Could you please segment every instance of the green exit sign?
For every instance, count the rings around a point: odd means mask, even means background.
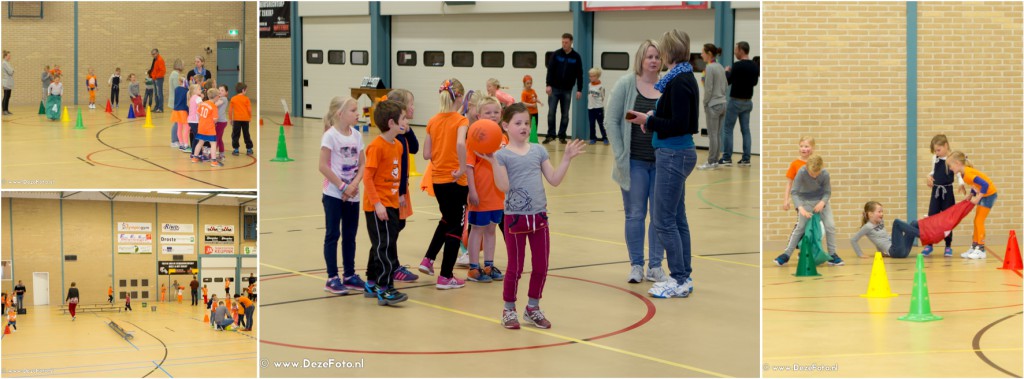
[[[236,29],[232,29],[228,31],[228,34],[234,36],[238,35],[238,30]]]

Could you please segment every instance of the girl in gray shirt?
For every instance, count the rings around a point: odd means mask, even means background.
[[[851,244],[857,256],[864,258],[865,257],[858,243],[861,238],[866,236],[874,245],[879,252],[888,257],[892,242],[891,238],[885,230],[882,205],[874,201],[870,201],[865,204],[862,216],[862,226],[858,232],[851,238]]]

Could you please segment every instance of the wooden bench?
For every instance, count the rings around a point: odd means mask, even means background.
[[[115,331],[118,335],[126,340],[133,339],[134,336],[132,332],[125,331],[122,327],[116,324],[116,323],[112,321],[108,323],[109,327]]]

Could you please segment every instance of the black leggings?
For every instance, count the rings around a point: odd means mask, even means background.
[[[453,270],[457,257],[463,229],[463,223],[468,195],[468,187],[454,183],[433,184],[434,191],[442,216],[435,231],[427,250],[426,257],[432,260],[436,259],[442,245],[444,246],[444,254],[441,267],[440,276],[451,278],[453,274]]]
[[[118,106],[119,104],[119,88],[117,87],[112,87],[111,92],[110,101],[112,106]]]
[[[9,105],[11,93],[12,89],[3,89],[3,93],[2,110],[4,112],[9,112]]]

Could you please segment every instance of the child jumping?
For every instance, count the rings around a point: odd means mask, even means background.
[[[58,75],[53,77],[53,80],[49,86],[47,92],[48,94],[46,110],[47,116],[50,120],[55,121],[59,119],[61,114],[61,110],[63,90],[63,86],[61,82],[61,76]]]
[[[323,290],[334,294],[345,295],[350,289],[357,290],[364,289],[365,283],[355,272],[355,262],[356,238],[359,222],[359,185],[363,177],[366,163],[363,153],[364,149],[361,133],[354,128],[359,116],[357,100],[347,97],[334,97],[331,102],[328,111],[323,118],[325,130],[321,139],[319,159],[319,171],[324,177],[322,184],[322,202],[324,209],[326,228],[323,249],[323,254],[326,265],[328,278]],[[337,259],[339,238],[342,243],[343,277],[339,277]]]
[[[550,251],[546,196],[542,178],[547,180],[550,185],[557,187],[563,180],[573,158],[583,153],[584,144],[583,140],[574,140],[566,146],[562,161],[557,168],[553,167],[549,159],[547,150],[540,145],[528,143],[530,132],[530,116],[526,107],[521,104],[514,104],[506,109],[503,118],[509,120],[505,125],[509,138],[509,144],[492,155],[475,154],[491,164],[494,169],[494,179],[497,189],[505,193],[504,212],[506,248],[508,253],[507,279],[504,283],[503,294],[504,305],[502,317],[502,326],[508,329],[518,329],[520,325],[516,314],[515,303],[517,299],[518,283],[524,269],[526,244],[528,239],[532,256],[532,268],[528,295],[529,299],[524,314],[524,319],[539,328],[546,329],[552,326],[538,306],[547,276]]]
[[[839,266],[844,265],[843,260],[838,256],[835,238],[836,231],[829,202],[831,194],[830,177],[828,172],[823,169],[823,159],[817,155],[810,155],[805,166],[799,169],[794,179],[791,191],[793,202],[799,213],[799,221],[790,238],[789,244],[784,252],[773,261],[780,266],[787,263],[792,253],[803,236],[806,224],[812,216],[812,212],[820,214],[825,227],[827,246],[828,251],[832,259],[826,262],[830,265]]]
[[[997,189],[994,183],[983,173],[974,168],[963,152],[956,151],[949,154],[945,164],[955,173],[962,175],[964,182],[971,187],[970,201],[977,206],[975,214],[971,249],[961,254],[961,258],[974,259],[986,259],[985,242],[986,233],[984,223],[997,199]]]

